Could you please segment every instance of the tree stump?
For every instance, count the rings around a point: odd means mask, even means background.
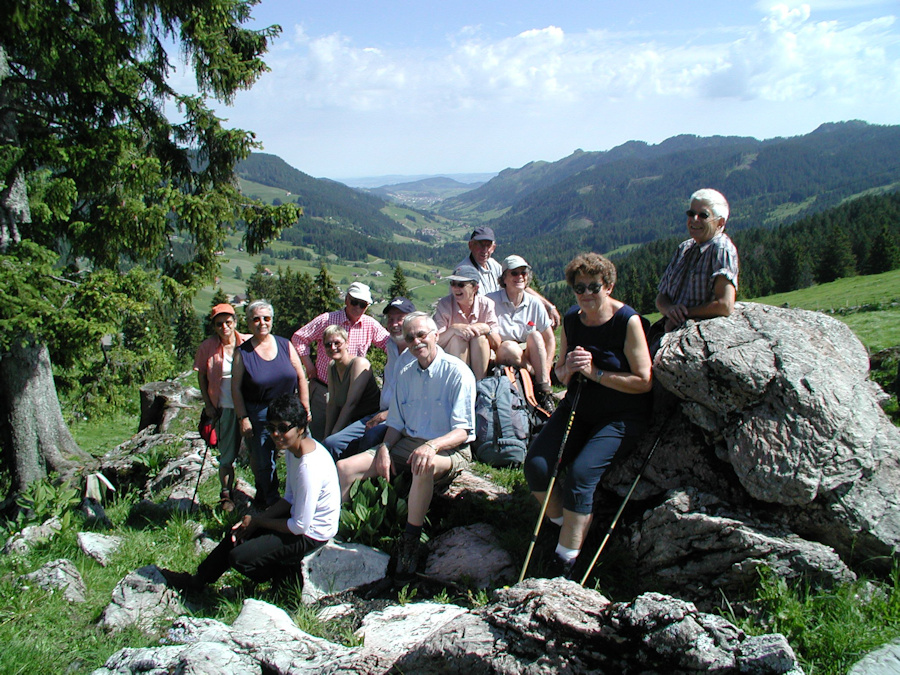
[[[141,414],[138,432],[152,425],[157,426],[156,433],[166,433],[171,422],[182,408],[190,407],[202,397],[196,388],[172,381],[147,383],[140,388],[140,396]]]

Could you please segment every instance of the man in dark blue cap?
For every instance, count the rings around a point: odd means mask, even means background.
[[[414,359],[409,353],[402,332],[402,323],[407,314],[416,311],[414,304],[406,297],[394,297],[383,310],[385,328],[391,337],[384,348],[387,355],[380,401],[380,412],[360,419],[326,438],[323,443],[336,460],[346,455],[364,451],[379,444],[383,439],[387,428],[386,423],[388,406],[393,397],[396,375],[402,366]]]
[[[464,265],[473,265],[479,274],[478,295],[484,295],[500,291],[499,279],[503,271],[500,263],[493,259],[492,255],[496,248],[495,234],[491,227],[484,226],[477,226],[473,231],[468,244],[470,255],[457,264],[454,269]],[[526,291],[540,299],[550,317],[553,329],[560,324],[560,316],[558,310],[551,302],[529,287]]]

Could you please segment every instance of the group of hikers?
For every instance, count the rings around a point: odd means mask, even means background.
[[[651,350],[660,337],[688,320],[730,315],[734,305],[738,281],[738,253],[725,231],[730,209],[722,193],[704,188],[692,194],[686,215],[689,237],[678,248],[659,282],[656,305],[663,318],[651,327],[646,319],[613,296],[617,273],[612,261],[596,253],[579,253],[564,268],[576,304],[561,317],[555,306],[531,288],[532,269],[520,255],[509,255],[499,263],[492,257],[497,243],[490,227],[476,227],[468,243],[470,253],[448,277],[450,292],[430,315],[405,297],[393,298],[383,310],[383,325],[365,313],[373,301],[369,288],[358,281],[349,285],[342,309],[318,316],[287,339],[271,334],[273,308],[263,299],[245,307],[250,335],[237,333],[233,306],[217,304],[210,313],[215,334],[200,345],[195,362],[206,415],[217,421],[221,508],[235,509],[234,463],[242,438],[247,441],[256,484],[255,509],[238,521],[195,573],[162,571],[172,587],[197,591],[232,567],[257,582],[292,575],[301,559],[337,534],[341,506],[355,481],[381,476],[388,480],[402,471],[411,474],[407,519],[392,555],[393,579],[406,584],[418,571],[421,533],[435,488],[448,484],[473,461],[471,445],[475,438],[476,381],[486,376],[492,363],[528,370],[539,404],[549,403],[554,381],[566,388],[565,395],[529,447],[522,469],[530,489],[559,536],[548,574],[569,576],[591,523],[595,490],[614,457],[634,447],[648,422],[652,381]],[[380,391],[366,355],[372,345],[388,355]],[[280,493],[276,458],[284,450],[285,490]],[[558,468],[564,477],[547,495]],[[562,323],[558,346],[553,330]]]

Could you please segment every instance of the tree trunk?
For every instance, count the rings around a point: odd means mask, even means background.
[[[13,490],[20,491],[55,470],[65,477],[80,467],[88,465],[94,460],[80,449],[72,437],[63,419],[57,395],[48,351],[45,344],[31,340],[26,345],[16,344],[0,358],[0,407],[4,461],[13,473]]]

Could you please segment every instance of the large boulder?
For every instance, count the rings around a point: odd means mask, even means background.
[[[657,437],[658,446],[633,499],[650,501],[652,509],[642,522],[632,524],[630,543],[642,572],[663,572],[671,583],[685,587],[738,584],[754,566],[766,564],[793,576],[807,568],[812,579],[843,581],[853,576],[846,567],[865,560],[883,563],[887,569],[900,541],[900,434],[879,406],[880,391],[868,378],[868,358],[864,347],[844,324],[821,313],[739,302],[731,316],[688,324],[665,337],[654,362],[655,379],[662,388],[653,425],[634,454],[608,473],[603,485],[623,496]],[[711,503],[719,515],[708,513]]]

